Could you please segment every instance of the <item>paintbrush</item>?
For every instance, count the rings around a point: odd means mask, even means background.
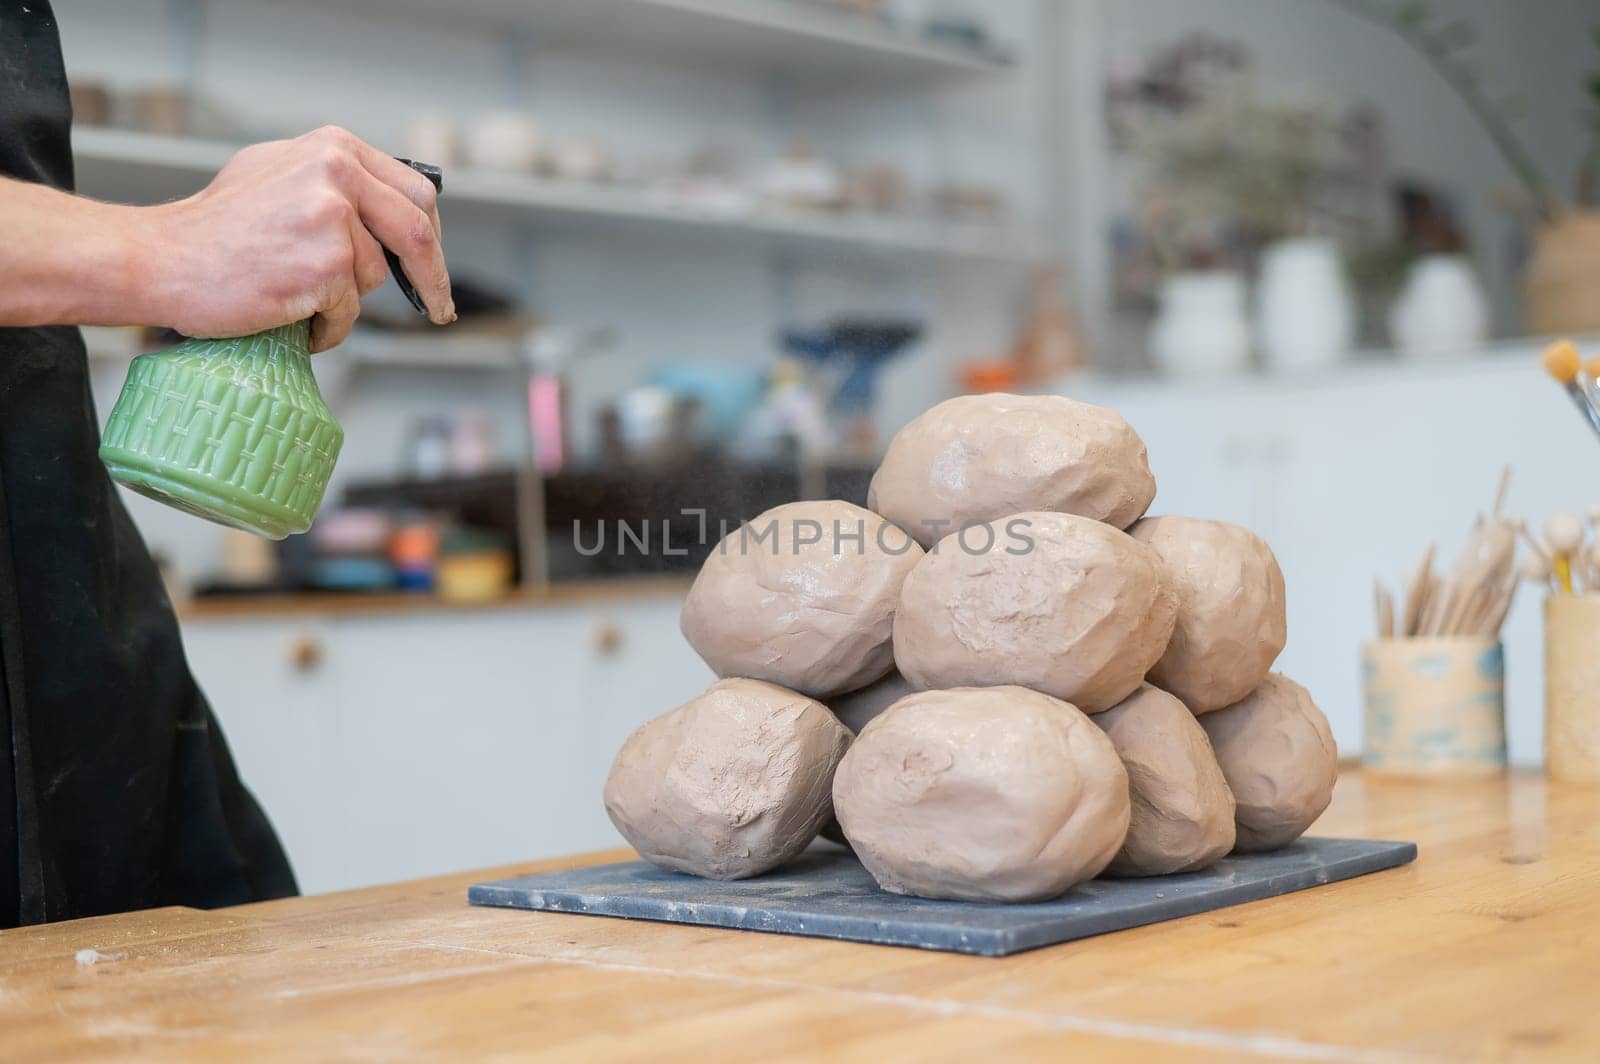
[[[1582,368],[1580,357],[1576,348],[1570,340],[1560,340],[1549,345],[1542,354],[1542,362],[1547,372],[1565,388],[1596,434],[1600,437],[1600,409],[1596,408],[1584,386],[1579,380]]]
[[[1579,376],[1579,382],[1583,387],[1592,407],[1600,410],[1600,355],[1585,360],[1583,371]]]
[[[1574,576],[1578,577],[1581,585],[1576,589],[1582,593],[1581,553],[1583,537],[1583,527],[1578,518],[1570,513],[1556,511],[1546,520],[1544,541],[1549,547],[1553,570],[1565,593],[1574,594]]]

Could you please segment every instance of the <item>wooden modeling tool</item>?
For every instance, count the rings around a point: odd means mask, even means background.
[[[1401,607],[1396,611],[1395,601],[1380,580],[1374,587],[1374,608],[1380,638],[1408,639],[1435,636],[1496,636],[1510,607],[1520,572],[1535,580],[1538,573],[1548,574],[1552,550],[1536,544],[1521,518],[1503,515],[1512,472],[1508,466],[1501,474],[1490,513],[1477,518],[1458,557],[1445,575],[1434,575],[1436,545],[1430,541],[1407,587]],[[1520,534],[1535,546],[1531,561],[1518,568],[1515,543]],[[1571,542],[1571,530],[1563,520],[1555,530],[1562,543]],[[1581,525],[1577,537],[1581,543]]]
[[[1568,340],[1560,340],[1549,345],[1542,354],[1542,362],[1547,372],[1565,388],[1598,437],[1600,437],[1600,412],[1579,379],[1582,375],[1582,361],[1574,344]]]

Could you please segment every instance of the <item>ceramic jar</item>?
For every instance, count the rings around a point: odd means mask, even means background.
[[[1205,376],[1237,373],[1247,369],[1250,345],[1243,277],[1229,270],[1177,273],[1164,279],[1159,295],[1158,312],[1149,337],[1152,359],[1163,372],[1176,376]]]
[[[467,162],[479,169],[501,172],[530,174],[538,168],[544,147],[544,141],[539,123],[533,116],[515,111],[497,111],[482,115],[471,123],[461,144]]]
[[[1526,300],[1529,331],[1535,335],[1558,335],[1574,333],[1600,332],[1600,210],[1572,211],[1538,231],[1526,277]]]
[[[1507,760],[1504,702],[1504,662],[1502,645],[1494,638],[1467,635],[1375,640],[1364,647],[1362,659],[1364,710],[1363,761],[1369,773],[1415,776],[1456,775],[1494,775],[1504,770]]]
[[[1396,349],[1409,356],[1454,356],[1480,346],[1488,336],[1489,312],[1485,296],[1468,260],[1463,255],[1439,254],[1420,257],[1410,268],[1402,292],[1391,310],[1389,320],[1391,339]]]
[[[1594,650],[1600,643],[1600,594],[1568,595],[1550,595],[1544,600],[1545,766],[1550,779],[1571,782],[1600,783],[1600,657]]]
[[[1281,241],[1268,247],[1263,256],[1257,295],[1257,343],[1269,369],[1293,372],[1318,369],[1333,365],[1351,350],[1354,338],[1354,314],[1351,296],[1335,246],[1328,240],[1308,238]]]

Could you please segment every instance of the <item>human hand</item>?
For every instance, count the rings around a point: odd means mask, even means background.
[[[382,285],[388,276],[383,246],[395,251],[436,325],[456,320],[433,187],[425,177],[342,129],[331,125],[291,140],[261,143],[239,151],[202,191],[184,200],[136,212],[145,228],[141,242],[150,252],[150,302],[160,309],[161,322],[186,335],[206,337],[242,335],[312,317],[311,351],[324,351],[344,341],[358,315],[360,296]]]

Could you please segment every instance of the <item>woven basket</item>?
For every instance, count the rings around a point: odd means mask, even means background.
[[[210,520],[275,539],[306,531],[318,509],[345,437],[317,388],[308,356],[308,321],[249,336],[218,340],[188,340],[171,349],[135,358],[107,424],[99,454],[115,479],[135,491]]]

